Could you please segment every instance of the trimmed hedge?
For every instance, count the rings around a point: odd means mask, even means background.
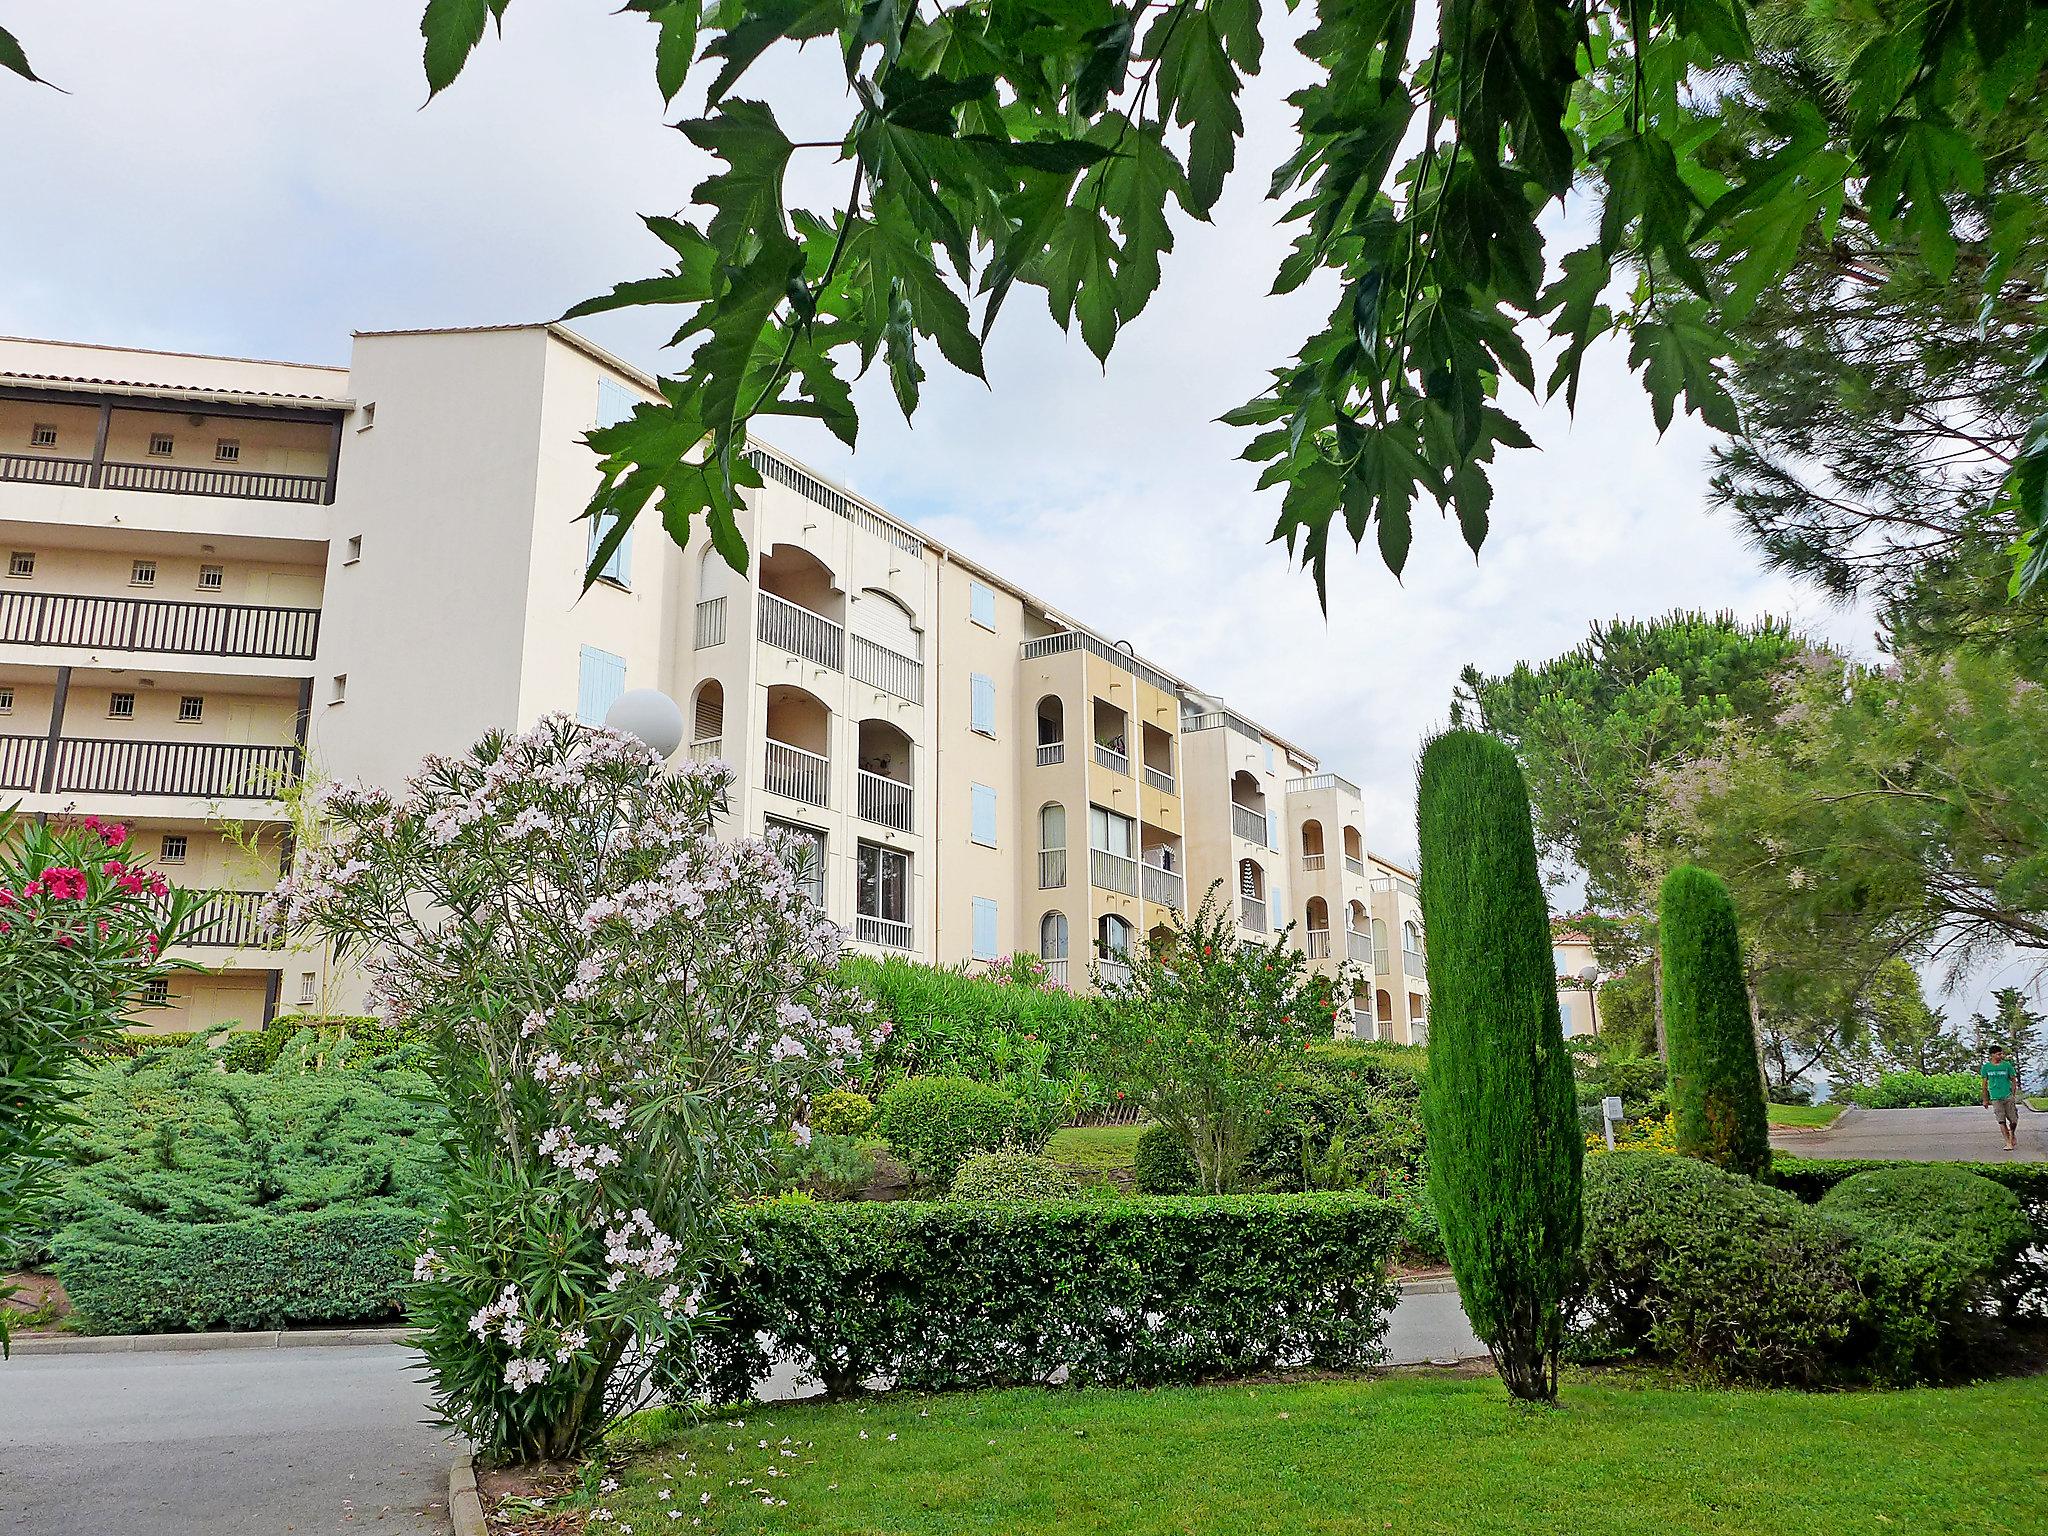
[[[737,1223],[750,1262],[707,1285],[707,1311],[717,1322],[697,1330],[697,1375],[687,1386],[720,1402],[748,1399],[776,1361],[791,1361],[840,1393],[876,1377],[921,1390],[1050,1383],[1062,1371],[1073,1385],[1151,1385],[1282,1369],[1350,1369],[1377,1363],[1395,1292],[1383,1273],[1400,1228],[1400,1213],[1388,1202],[1351,1194],[1009,1204],[905,1202],[829,1205],[784,1200],[745,1209]]]
[[[1016,1147],[1035,1152],[1042,1149],[1050,1128],[1040,1135],[1038,1123],[1016,1096],[1004,1090],[966,1077],[935,1076],[905,1079],[886,1091],[877,1102],[871,1128],[907,1166],[918,1186],[943,1190],[950,1186],[963,1161],[973,1153]]]
[[[1014,1200],[1071,1200],[1080,1192],[1072,1174],[1045,1156],[1018,1152],[975,1153],[963,1162],[951,1185],[951,1197],[957,1200],[1003,1201]]]
[[[1875,1084],[1849,1084],[1842,1087],[1837,1096],[1868,1108],[1881,1109],[1969,1106],[1982,1103],[1983,1082],[1975,1072],[1964,1071],[1935,1074],[1900,1072],[1882,1074]]]
[[[1664,1022],[1670,1066],[1670,1091],[1678,1151],[1748,1177],[1760,1177],[1770,1165],[1771,1153],[1754,1024],[1750,1011],[1735,908],[1727,886],[1719,877],[1694,865],[1679,865],[1668,873],[1660,889],[1659,934]]]
[[[1193,1194],[1199,1187],[1199,1170],[1191,1153],[1178,1135],[1163,1124],[1153,1124],[1140,1135],[1134,1153],[1133,1178],[1136,1189],[1142,1195],[1163,1196]]]
[[[1053,985],[1040,974],[1027,978],[1027,967],[1011,966],[1010,979],[930,966],[894,957],[847,956],[839,967],[842,979],[875,1003],[879,1016],[893,1023],[892,1033],[871,1058],[872,1068],[888,1080],[906,1073],[966,1075],[993,1080],[1018,1066],[1018,1044],[1026,1041],[1046,1047],[1043,1073],[1061,1081],[1086,1072],[1099,1003]]]

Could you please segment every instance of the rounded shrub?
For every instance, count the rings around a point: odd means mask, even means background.
[[[1973,1106],[1981,1102],[1982,1079],[1973,1071],[1931,1074],[1904,1072],[1882,1074],[1874,1084],[1844,1085],[1839,1096],[1867,1108],[1880,1109]]]
[[[849,1090],[833,1090],[813,1098],[810,1108],[810,1124],[816,1133],[857,1137],[867,1133],[872,1127],[875,1116],[875,1104],[866,1094]]]
[[[1660,892],[1659,935],[1664,1015],[1678,1151],[1755,1179],[1769,1170],[1771,1158],[1762,1080],[1732,898],[1720,878],[1697,866],[1681,865],[1667,875]]]
[[[1467,1313],[1494,1355],[1506,1387],[1518,1398],[1554,1399],[1567,1300],[1574,1288],[1580,1243],[1582,1138],[1578,1128],[1572,1062],[1561,1033],[1547,908],[1536,856],[1526,785],[1511,748],[1494,736],[1455,729],[1433,739],[1422,754],[1418,788],[1418,840],[1431,1012],[1428,1074],[1421,1103],[1429,1150],[1429,1189]]]
[[[1023,1110],[1015,1096],[1001,1089],[963,1077],[935,1076],[904,1079],[884,1092],[877,1103],[873,1129],[910,1171],[913,1181],[924,1188],[948,1188],[964,1160],[972,1153],[997,1150],[1011,1144],[1017,1134]]]
[[[2014,1267],[2033,1240],[2033,1229],[2017,1196],[2011,1190],[1966,1169],[1932,1164],[1898,1166],[1859,1173],[1834,1186],[1820,1199],[1819,1210],[1872,1234],[1890,1239],[1911,1238],[1933,1245],[1960,1267],[1991,1285]]]
[[[1199,1169],[1192,1155],[1179,1136],[1166,1126],[1155,1123],[1140,1135],[1134,1152],[1133,1179],[1138,1193],[1148,1195],[1173,1195],[1194,1193],[1199,1188]]]
[[[1072,1199],[1079,1186],[1067,1171],[1043,1155],[1020,1152],[999,1151],[972,1154],[963,1161],[951,1184],[951,1197],[960,1200],[1036,1201]]]

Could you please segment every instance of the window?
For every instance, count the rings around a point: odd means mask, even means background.
[[[1422,954],[1422,935],[1418,925],[1411,921],[1405,921],[1403,925],[1403,934],[1404,950],[1409,954],[1418,956]]]
[[[347,674],[336,674],[331,677],[328,703],[335,706],[346,702],[348,679]]]
[[[996,900],[975,896],[972,900],[972,958],[990,961],[998,956],[998,912]]]
[[[110,694],[108,714],[109,719],[123,719],[132,720],[134,716],[136,695],[132,692],[114,692]]]
[[[349,537],[346,544],[346,552],[343,564],[353,564],[358,562],[362,557],[363,535],[357,534]]]
[[[1576,1033],[1573,1001],[1568,999],[1559,999],[1559,1007],[1562,1036],[1571,1037]]]
[[[992,588],[977,581],[969,581],[969,615],[971,622],[992,632],[996,629],[995,606],[995,595]]]
[[[1552,955],[1555,974],[1561,977],[1566,976],[1568,963],[1563,948],[1553,947]]]
[[[804,824],[771,816],[765,822],[768,840],[773,844],[779,844],[784,858],[799,877],[799,885],[818,907],[823,908],[826,900],[825,883],[826,836],[824,832]]]
[[[142,999],[146,1005],[163,1005],[169,1002],[169,981],[167,977],[160,976],[147,979],[144,984]]]
[[[30,446],[41,448],[58,446],[58,428],[53,424],[37,423],[32,426]]]
[[[858,916],[906,925],[910,858],[902,851],[863,841],[857,847],[857,912]]]
[[[164,834],[161,840],[159,858],[160,862],[180,864],[186,862],[188,851],[188,834]]]
[[[1069,953],[1069,924],[1065,913],[1052,911],[1045,914],[1040,924],[1040,958],[1046,960],[1066,960]]]
[[[197,723],[203,720],[204,704],[204,696],[181,696],[177,717],[180,723]]]
[[[27,579],[34,577],[36,562],[36,554],[31,551],[10,551],[7,575],[12,578]]]
[[[601,428],[615,425],[628,419],[639,402],[637,396],[624,386],[611,379],[599,379],[596,424]]]
[[[0,685],[0,714],[12,713],[14,704],[14,688],[10,685]]]
[[[1275,771],[1276,764],[1274,748],[1269,744],[1264,744],[1262,748],[1265,768],[1266,772],[1271,773]]]
[[[216,462],[225,463],[239,462],[240,444],[238,439],[223,438],[217,440],[214,458]]]
[[[1125,963],[1130,953],[1133,927],[1127,920],[1116,914],[1106,914],[1098,921],[1097,944],[1099,957],[1117,963]]]
[[[1126,859],[1132,856],[1134,822],[1130,817],[1092,805],[1089,812],[1091,848]]]
[[[995,734],[995,684],[990,676],[972,673],[970,681],[970,728],[975,732],[993,738]]]
[[[156,583],[157,563],[153,560],[138,560],[133,561],[131,568],[131,585],[140,586],[152,586]]]
[[[224,567],[219,565],[201,565],[199,569],[198,590],[219,592],[224,589]]]
[[[174,437],[167,433],[151,433],[147,451],[150,456],[170,456],[174,449]]]
[[[300,1005],[312,1005],[317,999],[317,972],[301,972],[298,999]]]
[[[595,726],[603,724],[607,713],[625,688],[626,663],[623,658],[586,645],[580,651],[577,717],[583,724]]]
[[[598,578],[621,587],[630,587],[630,564],[633,530],[629,526],[624,535],[610,553],[597,573]],[[589,522],[589,534],[586,553],[586,569],[597,560],[600,545],[612,526],[614,519],[600,515]]]
[[[975,783],[971,787],[971,841],[992,848],[997,846],[997,797],[994,788]]]

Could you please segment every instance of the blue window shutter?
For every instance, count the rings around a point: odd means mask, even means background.
[[[580,649],[577,717],[583,724],[602,725],[606,714],[625,688],[626,663],[623,658],[587,645]]]
[[[598,574],[623,586],[630,585],[630,556],[634,529],[630,526]],[[600,543],[611,527],[611,519],[601,516],[590,520],[585,562],[586,569],[596,557]]]
[[[971,677],[971,729],[982,734],[993,735],[995,730],[995,686],[992,677],[974,673]]]
[[[996,627],[995,606],[995,594],[991,588],[979,582],[969,581],[969,614],[972,622],[992,632]]]
[[[971,805],[972,809],[971,836],[974,842],[992,847],[997,845],[997,804],[996,791],[991,787],[974,783],[971,787]]]
[[[976,897],[972,899],[972,943],[973,957],[977,959],[995,959],[998,953],[998,932],[997,903],[990,898]]]

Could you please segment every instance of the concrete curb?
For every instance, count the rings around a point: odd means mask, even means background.
[[[459,1457],[450,1467],[447,1505],[453,1526],[453,1536],[489,1536],[476,1480],[474,1455]]]
[[[183,1353],[221,1351],[309,1348],[410,1343],[416,1335],[407,1327],[209,1332],[174,1334],[21,1336],[14,1340],[11,1352],[16,1355],[50,1355],[156,1352]]]
[[[1397,1288],[1400,1295],[1431,1295],[1454,1294],[1458,1291],[1455,1279],[1451,1277],[1408,1280],[1398,1282]]]

